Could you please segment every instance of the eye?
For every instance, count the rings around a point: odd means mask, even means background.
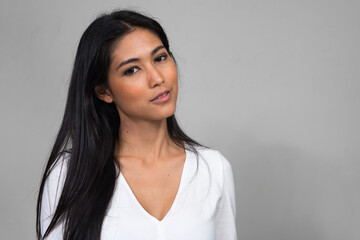
[[[158,56],[155,58],[155,62],[160,62],[164,61],[167,57],[167,54],[163,53],[165,54],[162,54]]]
[[[131,67],[129,68],[124,71],[124,75],[125,75],[129,76],[135,74],[138,70],[139,72],[139,68],[135,66],[136,67]]]

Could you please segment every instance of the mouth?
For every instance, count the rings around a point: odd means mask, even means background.
[[[154,98],[149,102],[156,103],[161,103],[166,101],[169,100],[170,96],[170,91],[168,90],[164,90],[166,91],[161,92]]]

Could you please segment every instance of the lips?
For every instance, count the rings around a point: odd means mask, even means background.
[[[156,97],[154,97],[151,101],[151,102],[159,99],[166,96],[170,91],[168,90],[164,90],[166,91],[163,91],[157,94]]]

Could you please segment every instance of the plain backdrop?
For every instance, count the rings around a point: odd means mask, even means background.
[[[180,94],[176,113],[182,127],[191,137],[208,146],[221,151],[231,162],[235,180],[237,207],[237,231],[240,240],[339,240],[360,240],[360,68],[360,1],[340,0],[260,0],[218,1],[214,0],[100,1],[0,0],[0,75],[1,79],[0,98],[1,119],[0,130],[0,179],[1,193],[0,216],[0,239],[35,239],[35,212],[37,193],[41,175],[62,118],[70,75],[78,42],[85,28],[101,13],[118,8],[130,7],[156,17],[167,33],[180,70]]]

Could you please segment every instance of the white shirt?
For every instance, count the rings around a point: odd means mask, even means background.
[[[151,215],[140,205],[121,172],[116,181],[115,190],[102,226],[101,239],[153,240],[237,240],[235,221],[236,209],[232,169],[228,160],[218,151],[200,147],[196,147],[199,153],[197,170],[197,158],[193,152],[186,150],[186,157],[178,191],[172,206],[164,218],[160,221]],[[66,165],[69,155],[65,155],[55,166],[46,182],[42,201],[41,222],[42,235],[48,227],[60,196],[66,174]],[[62,223],[52,231],[47,239],[62,240]]]

